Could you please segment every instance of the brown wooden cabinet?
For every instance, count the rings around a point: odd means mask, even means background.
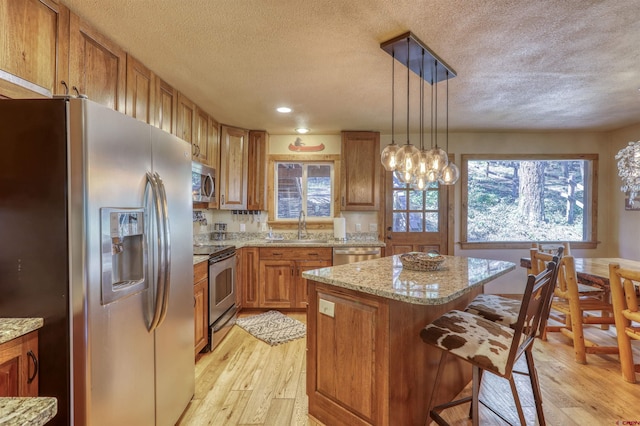
[[[91,100],[121,112],[125,113],[126,97],[126,54],[120,47],[98,32],[87,23],[75,14],[71,14],[70,21],[69,86],[72,93],[76,90],[80,93],[85,95]]]
[[[443,372],[441,386],[434,391],[433,387],[442,351],[420,340],[420,330],[436,318],[453,309],[464,309],[482,290],[481,286],[474,287],[470,292],[443,304],[425,305],[408,303],[309,280],[309,305],[307,311],[307,387],[309,414],[324,424],[337,425],[404,425],[425,424],[428,418],[428,401],[433,397],[436,404],[452,400],[471,380],[471,366],[459,359],[450,357]]]
[[[54,0],[3,0],[0,4],[0,27],[2,32],[0,46],[0,94],[10,98],[18,98],[47,97],[53,94],[64,94],[65,90],[60,81],[69,82],[69,11],[66,7]]]
[[[180,138],[190,143],[193,144],[194,138],[194,126],[196,111],[196,105],[194,103],[181,93],[178,93],[177,104],[177,123],[176,128],[177,130],[176,135]],[[194,152],[192,145],[192,157]]]
[[[210,117],[206,112],[198,107],[196,107],[195,122],[195,126],[192,155],[193,160],[207,165],[214,166],[211,163],[211,154],[209,144],[209,139],[210,133],[209,129],[210,123]]]
[[[176,89],[163,80],[156,76],[154,83],[156,100],[155,105],[155,125],[159,128],[173,135],[177,135],[177,109],[178,93]]]
[[[258,290],[259,286],[259,249],[254,247],[245,247],[240,250],[240,261],[238,286],[240,290],[242,303],[241,302],[243,308],[255,308],[259,307],[259,294]]]
[[[38,332],[34,331],[0,345],[0,397],[25,397],[38,396]]]
[[[302,272],[332,265],[332,249],[324,247],[320,248],[304,247],[289,248],[283,247],[273,248],[260,248],[258,286],[257,290],[258,298],[257,308],[306,308],[307,300],[307,280],[302,277]]]
[[[220,150],[220,163],[219,208],[229,210],[246,210],[247,206],[248,134],[247,130],[221,125]]]
[[[194,265],[194,313],[195,335],[195,354],[198,354],[208,343],[208,297],[208,262],[204,261]]]
[[[379,132],[342,132],[341,163],[341,188],[340,201],[342,210],[379,210],[380,201],[380,163]]]
[[[295,303],[295,278],[294,274],[295,266],[295,261],[287,260],[272,259],[264,260],[261,258],[259,264],[260,271],[259,274],[259,307],[268,308],[291,308]]]
[[[266,171],[268,144],[268,133],[265,131],[249,131],[248,154],[248,162],[247,199],[247,210],[266,210]]]
[[[127,54],[127,60],[126,64],[127,68],[126,87],[126,114],[141,121],[156,126],[156,106],[155,108],[156,92],[154,82],[155,78],[154,74],[144,65],[132,56]]]

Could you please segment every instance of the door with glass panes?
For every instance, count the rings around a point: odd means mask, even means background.
[[[452,186],[441,185],[436,182],[430,183],[425,191],[412,189],[410,185],[404,184],[394,173],[386,172],[386,195],[385,228],[386,255],[392,255],[415,251],[425,251],[436,250],[442,254],[447,254],[454,249],[448,243],[450,212],[454,209],[448,204],[451,198]]]

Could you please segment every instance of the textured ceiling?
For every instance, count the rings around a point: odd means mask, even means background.
[[[640,122],[640,0],[520,0],[516,1],[414,0],[62,0],[68,6],[223,123],[254,129],[265,129],[274,134],[290,134],[295,127],[308,126],[316,134],[336,133],[342,130],[378,130],[388,134],[391,129],[391,57],[380,48],[380,43],[410,30],[458,73],[449,83],[450,130],[608,130]],[[397,65],[396,70],[396,133],[407,132],[407,68]],[[419,125],[419,78],[410,74],[410,124],[413,132]],[[444,124],[445,84],[438,84],[440,126]],[[278,105],[290,105],[295,112],[285,116],[274,111]],[[426,87],[425,103],[428,116],[430,87]]]

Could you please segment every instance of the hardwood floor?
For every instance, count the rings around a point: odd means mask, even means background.
[[[234,327],[213,352],[202,355],[196,364],[196,388],[194,397],[178,424],[183,426],[192,425],[299,425],[317,426],[321,424],[307,417],[305,348],[307,342],[303,339],[272,347],[254,338],[238,327]],[[548,425],[577,425],[636,424],[623,422],[640,422],[640,384],[629,384],[622,379],[617,355],[587,355],[587,365],[575,364],[573,349],[568,338],[558,333],[550,333],[547,342],[537,340],[534,345],[534,356],[541,384],[545,417]],[[509,411],[517,425],[515,408],[508,384],[495,376],[485,375],[481,397],[503,412]],[[534,424],[535,410],[526,375],[517,380],[529,424]],[[443,417],[453,425],[470,425],[468,418],[468,404],[446,411]],[[592,327],[585,331],[592,340],[602,344],[615,343],[614,330],[606,331]],[[501,425],[506,424],[486,409],[481,409],[481,425]],[[305,322],[305,313],[292,313],[292,317]],[[635,359],[640,361],[640,347],[635,347]],[[462,393],[471,393],[468,386]]]

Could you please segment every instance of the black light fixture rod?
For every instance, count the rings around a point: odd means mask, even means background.
[[[409,103],[410,97],[410,76],[409,69],[410,47],[410,38],[407,37],[407,145],[411,144],[410,143],[409,130],[410,104],[410,101]]]
[[[437,87],[438,77],[438,62],[436,58],[435,63],[435,84],[434,82],[435,90],[435,105],[434,109],[435,125],[435,147],[437,150],[438,146],[438,132],[437,134],[438,118],[437,112],[438,108],[438,91]]]
[[[448,136],[449,128],[449,90],[448,79],[449,81],[448,74],[448,69],[446,72],[446,126],[446,150],[447,154],[449,151]]]
[[[394,92],[395,84],[395,50],[393,50],[392,53],[392,143],[390,144],[394,145],[395,143],[394,132],[394,125],[395,119],[394,115],[395,109],[395,90]]]

